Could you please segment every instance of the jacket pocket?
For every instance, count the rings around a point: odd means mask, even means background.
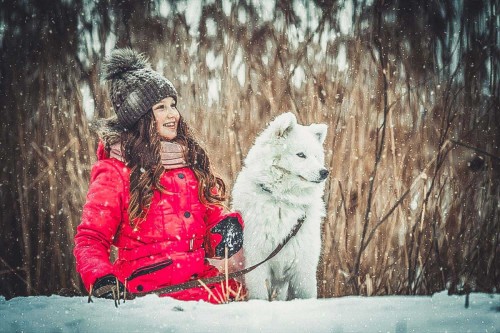
[[[126,286],[129,291],[134,292],[148,292],[157,289],[161,285],[170,280],[171,269],[163,270],[173,264],[173,259],[168,259],[150,265],[144,266],[135,270],[130,275],[126,280]]]
[[[172,264],[174,260],[170,259],[168,259],[163,261],[149,265],[140,268],[136,270],[127,278],[127,282],[129,282],[141,276],[153,273],[162,269]]]

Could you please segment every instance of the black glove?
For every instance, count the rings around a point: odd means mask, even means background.
[[[221,241],[216,245],[215,250],[215,257],[225,258],[225,248],[228,247],[228,257],[231,257],[241,249],[243,244],[243,230],[241,225],[236,217],[226,217],[211,229],[211,233],[216,234],[220,234],[222,237]]]
[[[125,299],[126,295],[124,286],[112,273],[103,277],[97,279],[93,286],[92,291],[92,295],[98,298],[112,299],[117,300],[121,299]]]

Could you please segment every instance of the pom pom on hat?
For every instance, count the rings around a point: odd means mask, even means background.
[[[158,102],[167,97],[172,97],[177,101],[177,91],[170,81],[157,72],[151,69],[149,64],[143,55],[129,48],[114,49],[110,56],[106,58],[102,68],[104,77],[111,85],[110,96],[119,124],[125,128],[130,128]]]
[[[148,68],[149,66],[148,62],[142,54],[140,54],[129,48],[124,48],[122,49],[117,49],[113,50],[110,56],[106,60],[103,66],[103,74],[105,79],[108,80],[112,79],[121,74],[128,71],[141,69]]]

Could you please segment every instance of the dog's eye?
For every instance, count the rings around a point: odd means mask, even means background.
[[[297,153],[296,155],[301,158],[306,158],[306,155],[304,153],[300,152],[301,153]]]

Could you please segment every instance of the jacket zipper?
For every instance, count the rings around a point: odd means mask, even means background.
[[[170,259],[167,259],[167,260],[150,265],[138,269],[131,274],[127,279],[127,281],[130,281],[140,276],[152,273],[153,272],[160,270],[172,264],[174,260]]]

